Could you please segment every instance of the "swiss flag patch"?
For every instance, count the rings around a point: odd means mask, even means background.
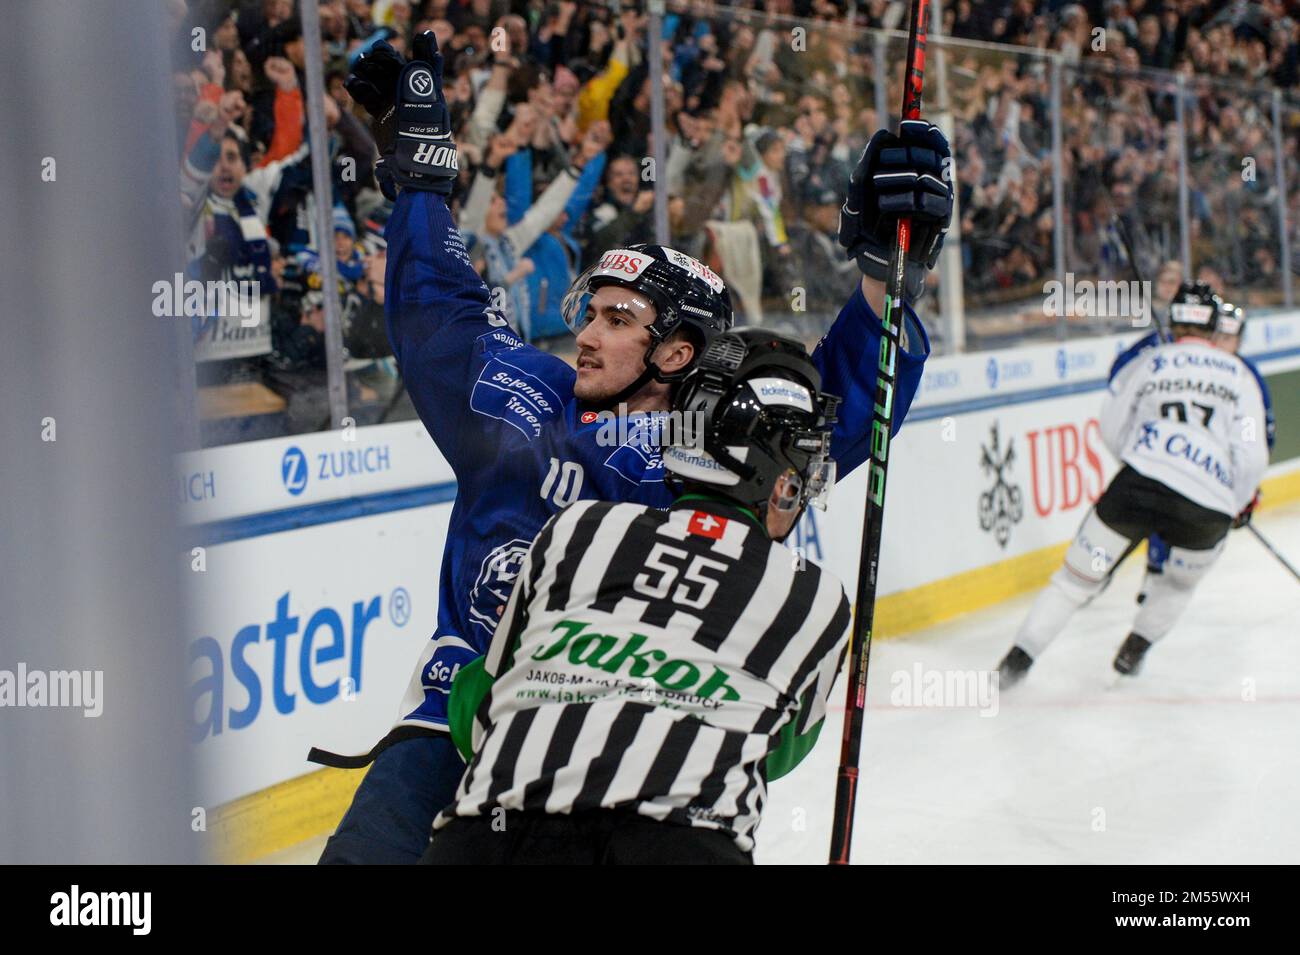
[[[688,531],[693,534],[717,540],[722,538],[729,520],[703,511],[694,511],[688,524]]]

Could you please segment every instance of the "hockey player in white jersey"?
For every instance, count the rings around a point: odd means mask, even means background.
[[[1088,514],[1067,551],[1065,562],[1038,597],[999,669],[1004,689],[1020,680],[1077,610],[1101,592],[1122,560],[1143,540],[1157,533],[1169,549],[1163,573],[1152,577],[1130,633],[1117,654],[1113,665],[1120,674],[1136,675],[1147,650],[1169,632],[1184,611],[1197,585],[1222,552],[1227,532],[1251,508],[1268,461],[1265,403],[1254,374],[1240,358],[1213,342],[1220,311],[1216,295],[1203,283],[1183,286],[1169,308],[1173,341],[1147,350],[1113,377],[1101,413],[1101,438],[1123,466]]]
[[[838,399],[820,393],[820,375],[798,343],[760,329],[718,335],[675,399],[675,408],[697,439],[665,447],[665,466],[676,479],[678,495],[667,511],[635,503],[577,502],[551,519],[531,546],[486,656],[463,670],[452,687],[451,734],[470,762],[452,804],[439,815],[425,863],[748,863],[769,780],[792,769],[817,739],[829,693],[847,644],[850,608],[840,581],[781,545],[808,502],[821,503],[835,478],[829,443]]]
[[[1266,380],[1255,363],[1250,358],[1240,355],[1239,350],[1245,323],[1244,309],[1218,298],[1219,314],[1213,338],[1214,344],[1240,357],[1254,377],[1262,396],[1266,418],[1266,439],[1270,454],[1275,444],[1275,422],[1270,393]],[[1143,581],[1137,596],[1139,605],[1145,601],[1151,578],[1161,575],[1168,557],[1168,547],[1157,533],[1147,540],[1147,565]],[[1148,349],[1160,343],[1159,336],[1147,336],[1116,359],[1111,372],[1112,379],[1123,366]],[[1257,495],[1232,524],[1234,530],[1249,524],[1259,500]],[[1209,270],[1203,266],[1202,273]]]

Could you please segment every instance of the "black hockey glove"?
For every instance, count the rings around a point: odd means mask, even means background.
[[[945,136],[935,125],[919,120],[903,121],[898,136],[886,130],[877,131],[868,143],[854,171],[839,219],[839,242],[866,276],[886,282],[890,254],[895,238],[897,217],[910,215],[912,230],[906,268],[906,296],[915,302],[924,289],[925,272],[935,266],[952,216],[953,188],[950,179],[950,149]]]
[[[426,31],[415,38],[412,45],[413,58],[407,62],[386,42],[376,43],[372,50],[358,59],[344,87],[372,115],[374,133],[381,158],[376,167],[376,176],[386,196],[396,198],[396,186],[449,194],[458,174],[458,152],[451,136],[451,122],[442,87],[443,58],[432,32]]]

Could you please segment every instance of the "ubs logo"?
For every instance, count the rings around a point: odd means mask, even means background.
[[[988,446],[981,445],[981,469],[993,479],[993,485],[980,495],[979,516],[981,530],[992,532],[999,546],[1006,548],[1013,525],[1023,519],[1022,493],[1019,486],[1010,482],[1007,473],[1015,461],[1014,440],[1008,440],[1005,454],[1001,449],[997,422],[991,426],[991,440]]]

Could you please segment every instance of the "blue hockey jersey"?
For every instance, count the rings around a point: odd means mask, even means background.
[[[387,227],[386,320],[394,354],[417,412],[456,476],[458,489],[449,524],[440,575],[438,629],[424,651],[403,700],[398,725],[445,728],[451,682],[458,670],[481,654],[487,646],[529,544],[551,516],[576,500],[628,501],[664,508],[672,501],[648,414],[632,414],[611,428],[609,418],[583,406],[574,396],[575,371],[563,360],[525,344],[491,303],[490,291],[474,271],[460,235],[441,195],[408,189],[399,196]],[[882,324],[857,287],[813,355],[827,392],[843,398],[831,448],[841,476],[867,459]],[[931,346],[919,321],[909,308],[905,317],[911,350],[900,350],[897,366],[895,431],[913,399]]]

